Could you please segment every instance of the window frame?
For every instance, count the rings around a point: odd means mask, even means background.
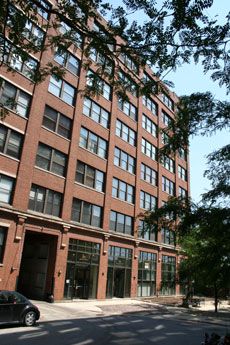
[[[158,175],[157,171],[151,168],[145,164],[143,163],[141,163],[141,179],[150,184],[154,186],[157,186],[158,184]],[[147,169],[149,169],[150,174],[147,174]],[[149,180],[145,177],[148,176],[150,176],[150,178]]]
[[[135,131],[133,130],[128,126],[118,119],[116,121],[116,126],[115,131],[116,135],[122,139],[126,142],[133,146],[136,146],[136,138],[137,136]],[[125,135],[126,134],[127,139],[126,141]]]
[[[71,106],[74,106],[76,97],[76,88],[69,83],[64,80],[60,78],[58,78],[51,74],[48,87],[48,92],[60,99],[67,104]],[[73,88],[73,95],[69,94],[65,89],[66,86],[71,88],[72,90]],[[64,96],[66,94],[71,98],[71,102],[67,102],[67,101]],[[51,88],[56,89],[59,91],[58,94],[51,91],[53,89]],[[57,82],[59,83],[60,81],[60,87],[57,83]]]
[[[66,173],[66,170],[68,162],[68,156],[62,152],[41,142],[39,142],[38,145],[36,157],[35,166],[60,176],[65,177]],[[48,162],[48,169],[46,169],[43,167],[38,165],[38,161],[39,157],[42,159],[46,159]],[[50,151],[50,158],[45,157],[38,153],[40,148],[46,149]],[[60,164],[59,164],[55,161],[56,157],[56,153],[64,157],[61,158],[64,159],[65,163],[64,165]],[[55,165],[59,165],[63,169],[63,173],[61,174],[60,175],[57,171],[56,172],[54,167]]]
[[[148,157],[155,161],[157,160],[157,147],[149,142],[149,141],[142,137],[141,148],[141,152],[144,154]],[[150,152],[150,154],[147,154],[147,152]]]
[[[3,128],[6,130],[5,140],[3,141],[3,147],[2,151],[0,146],[0,153],[4,154],[15,159],[16,159],[20,160],[23,144],[23,140],[24,138],[22,134],[0,123],[0,129]],[[17,152],[17,156],[12,155],[7,152],[9,148],[8,146],[10,142],[11,136],[11,134],[16,134],[19,138],[20,145],[16,147],[18,148]]]
[[[105,174],[104,172],[93,167],[79,160],[77,160],[75,178],[75,182],[79,183],[86,186],[94,189],[100,192],[104,192],[105,190]],[[92,187],[86,183],[87,179],[87,172],[88,168],[93,169],[94,171],[93,187]],[[82,175],[83,175],[83,182],[80,182],[77,178],[77,176],[79,172],[79,168],[78,164],[82,164],[83,166],[84,171]],[[97,188],[98,176],[97,178],[98,172],[100,175],[101,173],[103,177],[102,181],[100,181],[102,187],[99,189]]]
[[[105,128],[107,128],[107,130],[110,126],[110,113],[94,101],[87,97],[84,97],[83,106],[83,115],[84,115],[90,118],[97,123],[98,123]],[[99,121],[96,121],[95,117],[93,116],[94,108],[93,108],[94,106],[98,107],[99,111],[98,115],[99,119]],[[84,112],[84,111],[87,107],[88,108],[89,115]],[[87,106],[86,103],[87,102],[91,103],[90,104],[90,106]],[[106,118],[102,115],[107,115],[107,117]],[[105,123],[106,123],[106,125],[102,124]]]
[[[113,176],[112,185],[112,196],[119,199],[120,200],[133,204],[134,204],[135,196],[135,191],[134,186],[131,185],[114,177]],[[124,198],[121,197],[122,193],[124,194]],[[122,184],[124,185],[124,189],[122,189]]]
[[[100,228],[102,227],[103,215],[103,207],[99,206],[95,204],[92,204],[83,200],[77,198],[73,198],[72,202],[71,215],[71,220],[76,222],[88,225],[93,226]],[[94,218],[94,214],[96,207],[99,211],[100,209],[99,226],[98,226],[92,223],[94,222],[93,216]],[[76,203],[80,204],[79,218],[78,218],[79,220],[74,219],[74,203]],[[90,214],[89,212],[90,221],[89,223],[85,222],[83,222],[85,211],[84,207],[86,207],[86,206],[90,208]]]
[[[81,127],[81,129],[79,137],[79,146],[95,154],[101,158],[106,159],[107,159],[108,142],[104,139],[90,131],[84,127]],[[96,138],[94,139],[97,139],[95,148],[96,150],[96,152],[95,152],[89,148],[93,143],[92,136]],[[86,141],[86,146],[81,145],[81,139],[84,139],[85,143]],[[87,135],[85,138],[81,136],[83,131],[85,131]],[[102,155],[99,154],[100,150],[103,150],[104,154]],[[100,147],[100,141],[101,143],[101,144],[105,145],[105,147],[104,149],[101,145]],[[91,138],[90,140],[90,136],[91,134]]]
[[[133,236],[133,228],[134,224],[133,217],[127,215],[111,210],[110,213],[110,218],[109,227],[110,231],[114,231],[116,232],[125,234]],[[123,230],[124,231],[119,231],[118,228],[118,218],[120,216],[124,217]],[[111,225],[111,218],[112,214],[116,216],[115,217],[114,227],[112,226]],[[127,219],[129,219],[130,223],[130,227],[128,227],[128,230],[131,229],[129,230],[131,231],[127,231]],[[119,224],[123,224],[121,223],[119,223]]]
[[[8,233],[8,227],[2,226],[1,224],[0,229],[0,240],[1,238],[1,234],[3,234],[3,238],[2,243],[0,241],[0,264],[3,264],[4,260],[4,258],[6,250],[6,245]]]
[[[121,168],[123,170],[135,175],[136,171],[136,158],[128,154],[119,148],[115,146],[114,151],[114,165]],[[124,162],[126,163],[126,169],[123,168],[124,164],[121,163]],[[116,152],[119,152],[119,156],[116,156]],[[132,160],[133,164],[130,163],[130,160]],[[115,162],[118,162],[119,164],[118,166]],[[122,159],[125,157],[126,157],[126,160]],[[132,167],[131,168],[131,169],[128,168]]]
[[[66,139],[70,139],[71,138],[72,128],[72,119],[69,118],[63,114],[46,104],[44,110],[42,126],[43,126],[49,130],[61,136]],[[62,134],[60,134],[59,126],[60,127],[61,127],[60,123],[62,119],[62,118],[69,121],[70,128],[69,128],[62,126],[62,128],[66,128],[65,129],[68,134],[69,135],[65,136]],[[50,117],[46,115],[48,115],[48,111],[47,113],[45,112],[49,109],[51,109],[51,111],[56,113],[56,118],[54,123],[54,120]],[[55,130],[52,129],[43,123],[46,122],[43,120],[49,121],[53,121],[51,122],[55,124]]]
[[[56,217],[60,217],[61,216],[62,208],[62,203],[63,195],[59,192],[43,187],[38,185],[32,184],[29,196],[28,205],[28,210],[34,211],[37,212],[44,214],[51,215]],[[48,213],[47,210],[49,204],[48,200],[51,195],[52,199],[52,211],[53,213],[56,206],[54,200],[55,196],[59,198],[58,212],[58,215],[52,213]],[[36,209],[38,202],[37,198],[37,194],[43,192],[44,199],[42,202],[42,210],[40,211]],[[32,192],[33,192],[36,197],[35,199],[35,196],[32,202],[30,197]],[[30,203],[33,202],[34,204],[34,208],[30,208]],[[32,191],[33,187],[36,191]]]
[[[7,193],[7,197],[8,201],[5,201],[1,200],[1,192],[0,195],[0,203],[8,204],[11,205],[12,203],[14,191],[15,185],[15,178],[12,177],[4,174],[0,173],[0,193],[3,188],[1,186],[1,180],[4,179],[9,181],[11,185],[9,189],[4,189]]]
[[[3,79],[2,78],[2,83],[0,86],[0,102],[4,93],[4,89],[5,85],[8,85],[14,89],[14,96],[12,97],[8,97],[7,102],[12,98],[12,105],[7,105],[3,104],[3,108],[6,108],[14,112],[18,115],[22,117],[27,119],[28,118],[31,104],[31,95],[22,90],[13,84]],[[19,102],[20,97],[24,95],[23,94],[27,96],[28,102],[26,106],[25,108],[24,105],[24,104]],[[25,109],[25,115],[24,115],[17,110],[17,107],[22,105],[22,108]]]

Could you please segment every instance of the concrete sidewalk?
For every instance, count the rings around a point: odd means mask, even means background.
[[[141,313],[143,315],[154,315],[169,319],[177,318],[193,322],[205,322],[230,327],[230,305],[225,305],[220,308],[219,313],[215,316],[213,304],[208,305],[207,303],[199,308],[191,308],[187,309],[179,307],[164,305],[151,301],[144,301],[140,299],[124,299],[114,298],[107,300],[78,300],[57,302],[52,304],[45,302],[34,301],[41,311],[41,313],[44,317],[43,321],[50,320],[55,316],[56,320],[63,318],[79,318],[102,317],[107,317],[115,315],[120,315]]]

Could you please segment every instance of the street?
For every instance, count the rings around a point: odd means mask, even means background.
[[[222,335],[227,331],[225,325],[219,325],[198,321],[191,319],[184,319],[178,314],[164,312],[160,309],[156,308],[150,311],[138,313],[128,313],[120,315],[116,315],[108,311],[108,307],[94,308],[82,311],[76,316],[76,310],[69,304],[50,304],[44,303],[39,306],[41,313],[41,318],[35,327],[25,327],[17,325],[0,325],[0,345],[7,345],[81,345],[96,344],[105,345],[110,344],[125,345],[146,344],[151,343],[161,345],[200,345],[203,338],[204,332],[216,332]]]

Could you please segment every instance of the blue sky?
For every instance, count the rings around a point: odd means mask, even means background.
[[[223,131],[211,137],[205,137],[197,136],[190,139],[190,171],[191,191],[191,195],[194,201],[198,202],[200,199],[200,195],[209,189],[210,185],[209,181],[202,176],[206,168],[207,170],[206,161],[206,156],[211,152],[229,143],[229,132]],[[220,88],[218,84],[213,82],[208,75],[204,75],[201,66],[192,63],[181,67],[175,72],[167,74],[167,79],[173,81],[175,85],[175,89],[172,89],[178,96],[183,95],[188,95],[195,92],[201,92],[210,91],[214,95],[216,99],[223,100],[229,100],[229,94],[227,97],[225,88]],[[229,0],[214,0],[213,7],[205,12],[212,17],[218,16],[218,20],[220,24],[222,23],[224,18],[230,9]],[[110,0],[111,5],[118,6],[122,4],[122,0]],[[138,20],[138,17],[135,13],[130,19]],[[158,0],[157,3],[161,4],[162,0]],[[143,16],[139,16],[142,22],[143,20]]]

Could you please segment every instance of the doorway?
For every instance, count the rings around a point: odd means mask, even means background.
[[[54,281],[53,277],[54,275],[54,269],[56,257],[56,251],[57,241],[55,236],[53,236],[27,231],[25,237],[20,268],[17,286],[17,290],[29,298],[42,300],[47,298],[47,294],[53,293]]]
[[[98,271],[99,267],[100,251],[100,244],[83,241],[80,240],[70,239],[69,244],[67,264],[65,282],[65,287],[64,294],[65,298],[70,299],[79,298],[81,299],[96,298],[97,293]]]

